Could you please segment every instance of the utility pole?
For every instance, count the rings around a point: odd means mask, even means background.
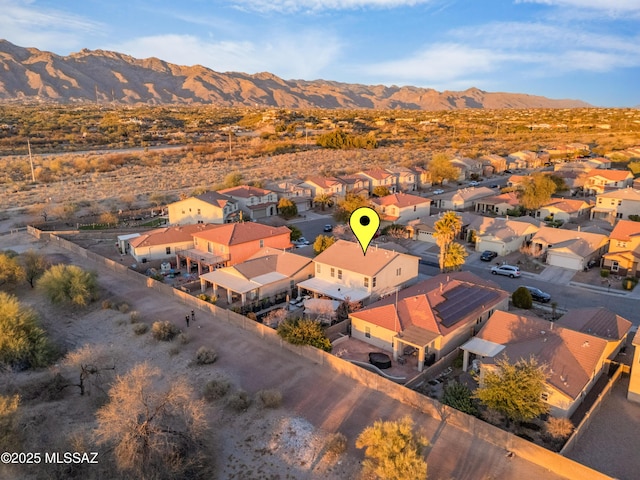
[[[31,149],[30,145],[30,141],[31,140],[27,139],[28,145],[28,149],[30,164],[32,180],[32,181],[34,184],[36,180],[35,179],[34,167],[33,162]]]

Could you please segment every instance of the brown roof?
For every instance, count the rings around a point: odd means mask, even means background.
[[[359,172],[359,174],[365,175],[372,178],[379,180],[387,178],[395,175],[395,174],[381,168],[373,168],[375,169],[371,169]]]
[[[226,195],[247,198],[255,196],[263,196],[267,195],[272,192],[268,190],[251,186],[242,185],[240,186],[232,187],[227,189],[219,190],[218,193]]]
[[[499,289],[495,283],[480,278],[469,272],[455,272],[448,274],[441,274],[399,291],[396,303],[396,295],[390,295],[351,315],[354,317],[396,332],[401,332],[412,326],[440,335],[445,335],[461,326],[465,320],[476,320],[481,313],[493,308],[509,296],[507,292]]]
[[[532,243],[539,243],[547,245],[552,245],[554,248],[559,247],[569,247],[573,244],[580,244],[589,249],[589,253],[602,245],[607,238],[605,235],[598,234],[581,231],[570,230],[547,227],[541,227],[532,239]]]
[[[597,307],[593,308],[583,308],[570,310],[565,314],[555,323],[570,329],[597,336],[609,340],[619,340],[623,338],[631,328],[632,324],[630,321],[602,307]]]
[[[273,248],[263,248],[254,255],[245,261],[230,268],[234,268],[246,278],[251,279],[272,272],[277,272],[290,277],[312,262],[310,258]]]
[[[552,206],[562,211],[569,213],[574,213],[579,211],[585,208],[589,208],[589,204],[582,200],[564,199],[553,199],[543,206],[545,207]]]
[[[386,206],[393,205],[402,208],[408,207],[425,203],[430,203],[429,199],[414,195],[402,193],[397,193],[388,195],[378,198],[373,198],[372,201],[374,203],[381,206]]]
[[[506,203],[510,205],[515,206],[519,205],[519,200],[518,196],[516,192],[507,192],[501,194],[484,198],[478,203],[495,205],[499,204]]]
[[[587,174],[587,178],[596,177],[602,177],[608,180],[613,181],[619,181],[627,179],[632,174],[629,170],[612,170],[594,169]]]
[[[393,260],[401,255],[405,255],[414,259],[417,263],[419,258],[373,246],[368,247],[365,257],[359,244],[343,240],[339,240],[313,259],[317,263],[326,264],[349,271],[358,273],[367,276],[374,276]]]
[[[210,191],[204,193],[200,195],[195,196],[194,198],[201,200],[205,202],[220,207],[218,208],[223,208],[226,204],[230,202],[235,203],[232,199],[226,196],[214,191]]]
[[[148,231],[135,238],[129,240],[129,244],[134,248],[164,245],[186,242],[191,242],[193,239],[192,234],[204,231],[218,227],[217,225],[207,224],[192,224],[180,226],[160,228]]]
[[[627,241],[631,240],[631,237],[640,235],[640,222],[636,222],[628,220],[619,220],[610,234],[609,237],[613,239]]]
[[[630,187],[618,189],[602,194],[598,194],[596,198],[611,198],[625,200],[640,201],[640,190],[637,190]]]
[[[312,177],[307,177],[306,182],[310,182],[315,184],[323,188],[328,188],[337,184],[341,183],[338,178],[333,177],[311,176]]]
[[[510,361],[527,360],[533,356],[539,362],[548,366],[548,383],[573,399],[577,398],[598,368],[608,342],[601,338],[557,325],[542,319],[500,311],[496,311],[489,319],[476,337],[506,346],[501,355],[505,355]]]
[[[229,246],[285,234],[290,235],[290,230],[286,227],[273,227],[252,222],[246,222],[242,223],[234,223],[216,226],[206,231],[195,234],[192,236],[208,241]]]

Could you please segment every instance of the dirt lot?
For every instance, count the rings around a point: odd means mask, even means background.
[[[266,410],[254,402],[247,412],[238,414],[228,409],[223,401],[211,403],[208,412],[217,478],[306,479],[356,479],[363,453],[355,448],[354,441],[360,431],[378,418],[393,419],[409,414],[433,445],[428,449],[429,477],[435,479],[519,479],[558,478],[552,472],[517,458],[506,458],[504,450],[448,425],[444,424],[382,394],[329,371],[288,351],[271,348],[260,339],[201,313],[187,330],[184,323],[185,307],[175,300],[131,283],[124,283],[120,277],[110,272],[99,271],[102,299],[110,299],[116,304],[126,303],[141,316],[142,321],[171,320],[186,332],[189,343],[157,343],[147,334],[138,337],[131,331],[130,314],[102,308],[99,302],[86,309],[71,311],[51,305],[28,287],[20,287],[16,292],[22,300],[38,310],[45,326],[55,340],[70,351],[86,344],[103,346],[115,361],[117,373],[127,372],[135,363],[145,360],[160,368],[166,381],[179,376],[186,377],[196,392],[201,392],[206,381],[219,376],[229,378],[236,389],[244,389],[253,397],[260,389],[277,388],[283,393],[282,409]],[[89,439],[95,424],[96,402],[69,389],[62,399],[49,402],[25,402],[21,422],[26,439],[24,447],[32,451],[45,451],[59,448],[69,450],[68,438],[72,433],[80,431]],[[94,269],[98,266],[50,245],[38,244],[25,234],[0,237],[0,248],[13,248],[23,251],[30,245],[60,260]],[[348,452],[337,459],[327,455],[324,446],[328,432],[343,432],[348,438]],[[52,371],[5,375],[1,384],[7,389],[33,383]],[[194,366],[193,361],[197,348],[203,345],[215,347],[220,359],[211,366]],[[0,478],[35,478],[25,470],[0,471]],[[56,478],[46,473],[39,478]]]

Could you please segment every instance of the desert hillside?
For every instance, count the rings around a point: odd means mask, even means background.
[[[220,73],[199,65],[191,66],[174,65],[156,58],[138,59],[116,52],[85,49],[67,56],[62,56],[32,48],[24,48],[0,39],[0,101],[90,102],[132,104],[213,104],[219,106],[232,106],[300,108],[329,108],[446,110],[470,108],[571,108],[589,106],[584,102],[577,100],[557,100],[517,93],[492,93],[473,88],[460,92],[449,91],[439,92],[433,89],[377,85],[373,86],[326,81],[284,80],[270,73],[249,74],[234,72]]]

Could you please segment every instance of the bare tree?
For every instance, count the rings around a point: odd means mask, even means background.
[[[139,479],[190,478],[196,470],[201,474],[206,465],[206,460],[202,454],[204,441],[208,430],[203,400],[196,399],[191,389],[183,379],[176,380],[163,390],[159,388],[161,371],[147,363],[137,364],[128,374],[119,377],[109,392],[109,402],[97,412],[98,427],[96,433],[98,443],[113,445],[116,462],[119,469]]]

